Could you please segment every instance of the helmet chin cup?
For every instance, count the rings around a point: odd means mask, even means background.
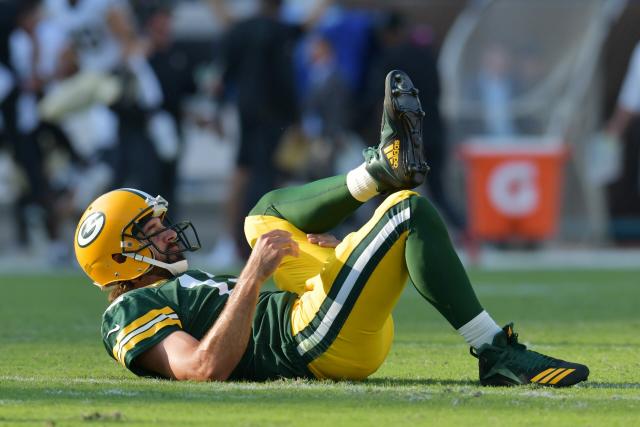
[[[142,262],[165,269],[175,276],[184,273],[188,268],[188,262],[186,259],[182,260],[172,263],[167,263],[157,260],[153,258],[138,254],[134,253],[125,253],[124,256],[131,258],[137,261]]]

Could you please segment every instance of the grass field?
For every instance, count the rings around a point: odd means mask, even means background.
[[[509,389],[480,387],[477,383],[477,365],[462,340],[412,288],[408,288],[395,311],[396,337],[392,353],[379,371],[366,382],[277,381],[266,383],[179,383],[136,378],[115,364],[106,354],[99,336],[100,319],[107,298],[80,276],[0,276],[0,426],[169,425],[173,426],[218,425],[338,426],[345,425],[493,425],[640,426],[640,271],[587,271],[475,272],[470,273],[484,306],[501,324],[513,319],[521,340],[539,351],[590,365],[591,380],[575,388],[558,390],[531,386]]]

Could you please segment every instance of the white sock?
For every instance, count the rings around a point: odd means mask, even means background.
[[[502,330],[486,311],[483,310],[482,312],[457,330],[469,345],[478,350],[483,344],[491,344],[495,335],[502,331]]]
[[[346,179],[347,186],[352,196],[357,200],[361,202],[365,202],[378,194],[376,182],[366,170],[364,163],[356,168],[348,172]]]

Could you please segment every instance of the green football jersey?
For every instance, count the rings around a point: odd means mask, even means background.
[[[106,310],[103,316],[102,329],[103,342],[108,353],[120,363],[136,374],[142,376],[158,376],[135,365],[135,358],[177,330],[183,330],[199,340],[208,332],[222,311],[237,281],[234,276],[215,276],[199,270],[190,270],[183,274],[158,284],[130,291],[117,298]],[[254,380],[258,381],[277,378],[314,377],[296,351],[296,343],[292,335],[290,317],[292,306],[297,296],[291,292],[260,292],[252,327],[252,333],[246,351],[229,379],[236,380]]]

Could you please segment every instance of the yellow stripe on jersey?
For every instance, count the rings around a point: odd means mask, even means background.
[[[123,328],[117,336],[115,343],[112,350],[114,357],[119,361],[118,353],[120,353],[122,347],[136,335],[145,331],[155,323],[162,320],[168,316],[177,319],[177,315],[175,314],[174,310],[167,306],[163,308],[151,310],[142,316],[133,321]],[[162,315],[162,319],[157,318]],[[181,324],[178,320],[180,328]]]
[[[160,330],[168,326],[175,325],[182,327],[180,319],[168,318],[156,323],[149,329],[136,335],[131,339],[124,345],[122,347],[119,352],[118,360],[122,365],[126,367],[125,360],[126,355],[128,351],[134,347],[139,342],[156,334]]]
[[[161,314],[165,314],[166,315],[174,313],[174,310],[167,306],[161,309],[157,309],[151,310],[144,315],[140,317],[133,321],[121,330],[118,335],[116,341],[115,346],[118,346],[121,340],[127,335],[134,330]]]

